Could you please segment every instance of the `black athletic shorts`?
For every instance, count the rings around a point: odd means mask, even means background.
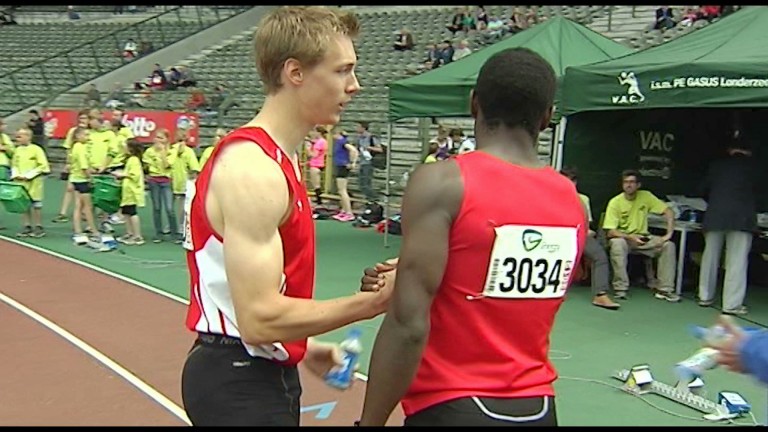
[[[299,426],[301,386],[297,367],[284,365],[262,358],[249,356],[239,339],[218,335],[200,334],[187,356],[182,373],[182,399],[188,417],[194,426]]]
[[[72,183],[74,190],[82,194],[90,194],[92,190],[91,186],[89,182],[72,182]]]
[[[345,178],[349,177],[350,171],[346,166],[338,166],[338,165],[334,167],[334,176],[337,178]]]
[[[554,398],[550,397],[513,398],[506,399],[481,397],[468,397],[449,401],[429,407],[410,416],[405,419],[405,426],[509,426],[558,426],[557,421]]]
[[[125,205],[120,208],[121,215],[122,214],[128,216],[133,216],[137,214],[137,206],[135,205]]]

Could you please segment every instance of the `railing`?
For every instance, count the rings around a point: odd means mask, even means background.
[[[124,44],[132,38],[139,46],[144,42],[152,43],[152,51],[160,49],[248,10],[252,6],[234,7],[206,7],[194,6],[194,13],[187,12],[193,7],[177,6],[151,18],[123,27],[119,30],[103,35],[76,47],[6,73],[0,76],[0,116],[8,114],[53,98],[59,94],[129,63],[122,55]],[[185,25],[181,31],[174,28],[181,25]],[[78,27],[74,24],[71,31]]]

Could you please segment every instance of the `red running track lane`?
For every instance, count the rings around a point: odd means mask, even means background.
[[[180,375],[186,354],[195,337],[183,327],[186,305],[80,265],[0,239],[1,293],[41,315],[74,335],[119,364],[181,408]],[[52,331],[0,301],[0,340],[4,341],[0,356],[3,371],[0,378],[0,425],[184,425],[182,421],[118,375]],[[359,380],[348,392],[332,390],[310,374],[302,373],[303,388],[302,407],[336,403],[329,415],[318,418],[319,410],[302,414],[302,425],[348,426],[358,418],[366,385]],[[387,424],[402,425],[402,412],[398,409]]]

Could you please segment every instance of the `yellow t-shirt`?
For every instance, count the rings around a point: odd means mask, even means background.
[[[209,146],[204,149],[201,155],[199,163],[200,169],[201,170],[210,157],[214,149],[214,146]]]
[[[587,218],[588,222],[592,222],[593,220],[593,216],[592,216],[590,200],[588,196],[580,193],[578,194],[584,208]]]
[[[131,156],[126,159],[124,171],[126,176],[122,181],[122,185],[121,206],[134,205],[138,207],[145,207],[144,173],[142,167],[142,163],[138,156]]]
[[[69,129],[65,137],[64,141],[62,145],[67,151],[68,153],[71,148],[72,148],[74,136],[74,131],[79,127],[75,126]]]
[[[112,168],[124,165],[127,155],[126,142],[128,138],[118,132],[118,133],[113,135],[112,139],[110,140],[110,144],[108,152],[108,157],[112,158],[110,163],[109,163],[108,167]]]
[[[167,151],[167,166],[163,167],[160,153],[156,149],[154,145],[145,150],[142,160],[147,167],[147,172],[150,177],[166,177],[170,178],[172,175],[172,168],[176,158],[176,152],[174,152],[172,148]]]
[[[88,174],[84,171],[91,167],[90,166],[87,155],[87,144],[75,142],[71,147],[68,157],[68,161],[70,168],[69,182],[74,183],[83,183],[89,180]]]
[[[19,146],[15,149],[11,164],[12,172],[12,176],[18,175],[34,177],[32,180],[15,180],[24,186],[33,201],[42,201],[44,197],[44,184],[45,176],[39,174],[46,174],[50,173],[50,166],[44,151],[40,146],[31,143],[27,145]]]
[[[5,151],[0,151],[0,166],[10,167],[11,163],[11,159],[15,148],[13,142],[6,133],[0,133],[0,143],[5,147]]]
[[[606,230],[615,229],[625,234],[634,234],[645,235],[649,234],[647,217],[649,213],[661,214],[667,209],[667,205],[649,191],[638,190],[634,200],[627,200],[623,193],[616,196],[610,200],[607,206],[603,227]]]
[[[174,194],[185,194],[187,181],[190,179],[190,173],[195,172],[193,173],[199,172],[199,166],[197,158],[193,149],[189,147],[184,143],[177,143],[172,146],[170,151],[177,155],[173,164],[171,177],[172,179],[172,189]],[[184,146],[184,150],[180,156],[178,155],[178,151],[180,145]]]
[[[90,133],[90,137],[88,147],[88,154],[89,164],[96,169],[100,169],[105,164],[110,147],[115,134],[112,130],[98,131],[92,131]]]
[[[434,163],[438,161],[435,155],[427,155],[423,163],[427,164],[428,163]]]
[[[125,126],[124,126],[120,128],[120,130],[116,134],[122,137],[126,140],[133,138],[134,138],[134,135],[129,127]]]

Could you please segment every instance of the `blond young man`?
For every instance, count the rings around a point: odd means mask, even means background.
[[[338,345],[317,342],[312,337],[385,312],[391,292],[390,275],[379,289],[327,300],[314,300],[315,237],[312,210],[301,175],[298,152],[308,132],[319,124],[338,124],[343,108],[360,89],[354,71],[356,56],[352,40],[359,32],[357,17],[341,10],[323,7],[280,7],[268,15],[260,24],[254,40],[257,68],[267,94],[262,108],[253,120],[229,134],[219,142],[197,178],[194,194],[187,206],[184,243],[191,280],[187,327],[199,335],[185,362],[182,377],[182,396],[186,412],[193,425],[299,426],[301,386],[297,365],[301,361],[309,371],[322,376],[341,361]]]

